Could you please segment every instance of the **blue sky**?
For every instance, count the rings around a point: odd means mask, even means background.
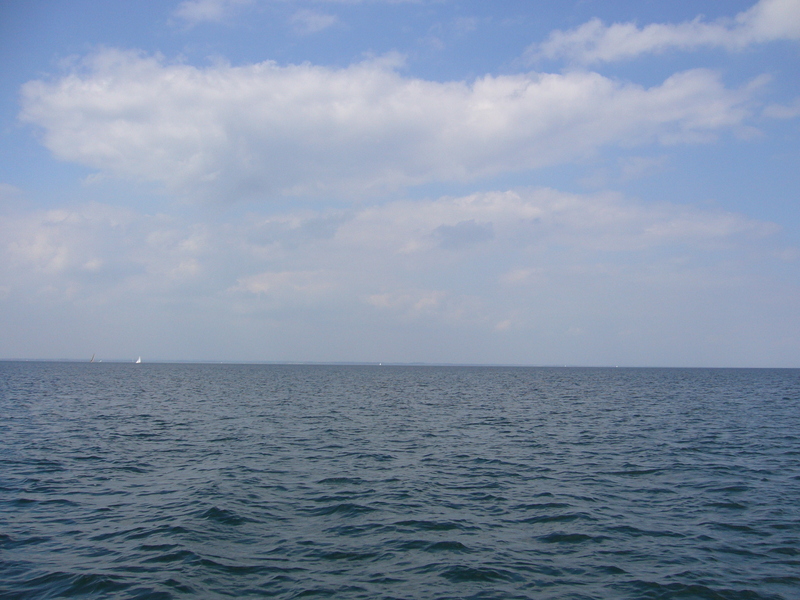
[[[800,67],[800,0],[497,2],[438,0],[196,0],[164,2],[33,1],[0,4],[0,358],[38,358],[257,361],[351,361],[664,366],[800,366]]]

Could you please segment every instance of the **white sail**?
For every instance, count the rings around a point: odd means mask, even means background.
[[[136,361],[135,362],[136,364],[140,364],[142,362],[141,357],[138,357]]]

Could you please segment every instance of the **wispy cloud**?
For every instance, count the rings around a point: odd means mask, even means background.
[[[795,118],[800,116],[800,98],[796,98],[790,105],[772,104],[766,107],[763,112],[763,115],[770,118],[785,119]]]
[[[667,155],[654,157],[627,157],[619,160],[620,180],[624,182],[648,176],[663,170],[668,161]]]
[[[454,22],[453,26],[456,32],[460,34],[468,34],[478,29],[479,20],[475,17],[458,17]]]
[[[297,11],[291,18],[290,21],[298,33],[305,34],[311,34],[319,32],[332,26],[338,22],[338,18],[334,15],[325,14],[317,11],[306,9]]]
[[[367,4],[424,4],[431,1],[437,2],[442,0],[311,0],[310,2],[322,4],[346,4],[350,5]],[[277,2],[300,2],[304,0],[271,0]],[[307,3],[309,0],[305,0]]]
[[[632,22],[607,25],[595,18],[574,30],[553,32],[545,42],[531,46],[526,53],[532,59],[542,58],[558,59],[563,58],[579,63],[588,64],[628,59],[647,53],[661,53],[672,49],[683,50],[692,50],[703,47],[718,47],[730,50],[738,50],[754,44],[782,40],[800,40],[800,2],[796,0],[760,0],[756,5],[732,19],[722,19],[708,24],[699,17],[692,21],[678,24],[652,24],[641,27]]]
[[[194,26],[202,22],[220,22],[232,14],[235,10],[244,5],[252,4],[253,0],[185,0],[178,5],[173,13],[175,17],[181,19],[190,26]]]
[[[436,181],[464,181],[578,160],[607,145],[670,144],[708,141],[719,132],[743,126],[753,88],[727,89],[714,71],[694,70],[676,74],[650,89],[586,72],[485,76],[473,81],[438,82],[403,76],[395,68],[399,59],[391,56],[337,69],[306,64],[283,66],[270,62],[238,67],[218,65],[201,68],[134,53],[106,50],[87,59],[83,68],[54,81],[31,81],[22,88],[22,119],[44,129],[44,143],[58,158],[82,164],[116,176],[157,182],[182,195],[231,199],[244,196],[266,198],[277,195],[362,194]]]
[[[15,186],[0,182],[0,208],[6,205],[10,205],[18,200],[23,194],[22,190]]]

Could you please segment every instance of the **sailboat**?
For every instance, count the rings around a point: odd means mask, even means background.
[[[93,363],[95,358],[95,355],[94,352],[90,360],[90,363]]]
[[[135,362],[136,364],[140,364],[142,362],[141,357],[140,355]]]

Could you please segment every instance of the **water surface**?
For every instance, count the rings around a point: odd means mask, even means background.
[[[0,373],[0,598],[264,598],[331,597],[348,599],[519,598],[544,599],[789,599],[800,597],[800,370],[606,369],[131,364],[3,362]]]

